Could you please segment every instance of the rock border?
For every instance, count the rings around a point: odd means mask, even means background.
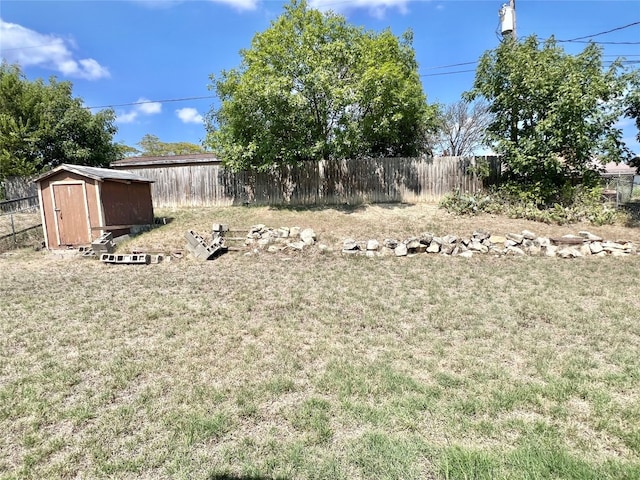
[[[606,240],[588,231],[581,231],[576,235],[565,235],[561,237],[549,237],[539,236],[528,230],[517,233],[508,233],[504,236],[492,234],[485,230],[476,230],[470,236],[460,237],[453,235],[438,236],[429,232],[401,240],[388,237],[381,242],[376,239],[360,240],[349,238],[343,241],[341,252],[344,255],[363,255],[368,257],[389,256],[403,257],[421,254],[436,254],[469,258],[477,254],[492,254],[496,256],[530,256],[567,258],[616,256],[617,257],[635,255],[640,253],[637,245],[632,242],[616,242]],[[324,252],[332,252],[331,248],[317,242],[317,236],[314,230],[309,228],[291,227],[269,228],[261,223],[250,228],[245,241],[245,246],[252,248],[251,254],[265,250],[269,253],[299,252],[314,247]]]

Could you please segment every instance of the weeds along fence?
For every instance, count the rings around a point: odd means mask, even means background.
[[[438,200],[445,194],[457,190],[474,193],[483,188],[482,179],[476,174],[479,161],[488,162],[491,172],[500,167],[496,157],[437,157],[432,158],[393,158],[308,162],[295,166],[281,166],[263,173],[229,171],[218,162],[204,164],[174,165],[169,164],[120,167],[153,180],[152,194],[155,207],[216,206],[248,204],[263,205],[310,205],[402,202],[415,203]]]
[[[24,239],[32,239],[42,236],[41,231],[41,218],[38,213],[39,209],[39,203],[37,195],[28,196],[0,202],[0,249],[20,246]]]

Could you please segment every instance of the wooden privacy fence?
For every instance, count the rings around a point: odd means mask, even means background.
[[[154,181],[152,191],[154,207],[217,206],[243,204],[270,205],[306,205],[402,202],[414,203],[438,200],[445,194],[456,190],[474,192],[482,189],[482,181],[475,173],[474,165],[481,160],[488,161],[494,171],[498,163],[496,157],[436,157],[432,158],[394,158],[307,162],[297,166],[282,166],[265,173],[231,172],[218,163],[181,165],[152,165],[130,170]]]

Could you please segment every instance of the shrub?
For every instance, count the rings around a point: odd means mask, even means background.
[[[542,205],[538,202],[539,192],[526,192],[506,185],[487,193],[471,194],[457,191],[445,196],[440,203],[440,207],[455,215],[475,215],[480,213],[503,214],[511,218],[519,218],[547,223],[566,224],[587,221],[596,225],[612,224],[619,220],[623,220],[623,213],[602,202],[602,187],[571,186],[566,185],[554,195],[556,202],[550,205]]]

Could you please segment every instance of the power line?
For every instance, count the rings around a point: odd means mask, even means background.
[[[477,70],[473,69],[469,69],[467,70],[463,70],[448,72],[437,73],[429,74],[424,74],[420,75],[420,77],[424,77],[439,76],[457,74],[463,73],[474,72]]]
[[[208,95],[210,96],[189,97],[173,99],[155,100],[149,100],[118,104],[96,106],[86,107],[83,108],[90,109],[111,108],[118,107],[133,106],[146,104],[157,103],[165,103],[186,101],[206,99],[216,98],[216,95]]]
[[[587,44],[592,43],[600,45],[636,45],[640,44],[640,40],[639,42],[617,42],[613,41],[609,42],[605,42],[580,40],[561,40],[563,41],[558,40],[558,42],[569,43],[574,43]]]
[[[607,34],[616,31],[622,30],[636,25],[640,25],[640,20],[632,23],[618,27],[605,31],[590,35],[587,35],[567,40],[556,40],[559,42],[573,42]]]

